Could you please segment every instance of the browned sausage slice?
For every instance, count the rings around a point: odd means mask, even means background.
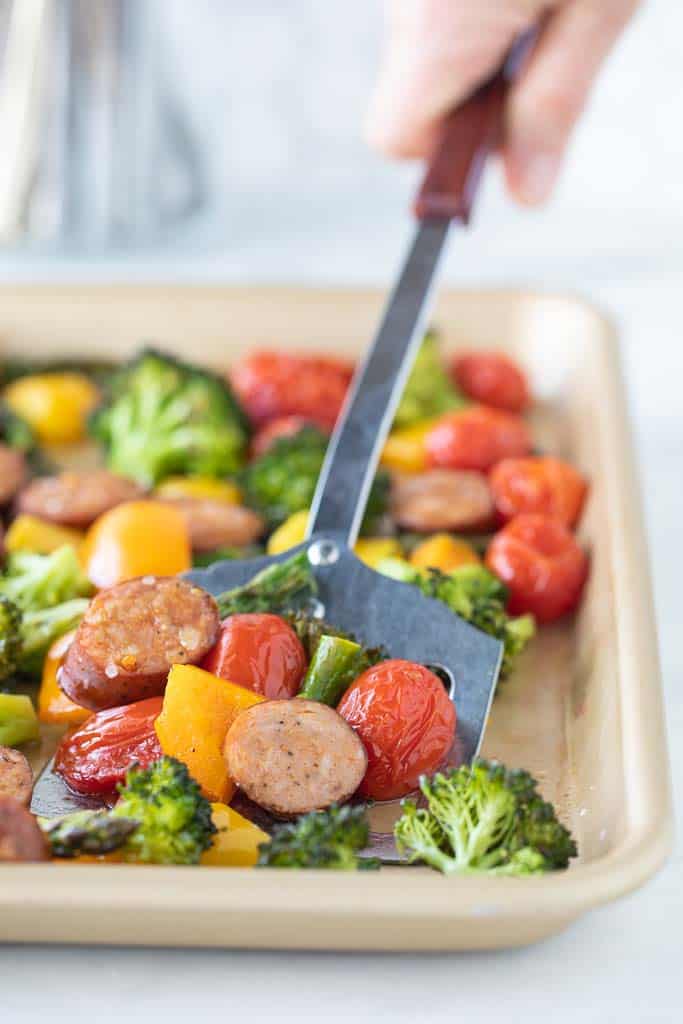
[[[27,475],[27,468],[24,454],[0,442],[0,506],[12,500],[24,483]]]
[[[430,533],[436,531],[483,529],[491,522],[493,514],[493,503],[486,477],[476,472],[460,470],[436,469],[412,476],[395,476],[392,482],[391,511],[394,519],[403,528],[421,533]]]
[[[296,698],[292,700],[269,701],[253,706],[238,716],[230,728],[225,741],[224,754],[230,775],[251,800],[278,816],[289,817],[327,807],[333,803],[347,800],[359,786],[367,767],[367,754],[358,736],[333,708],[317,702]]]
[[[135,481],[102,469],[81,472],[65,471],[57,475],[37,478],[20,492],[17,499],[17,510],[60,525],[85,528],[106,511],[123,502],[139,498],[144,492]]]
[[[58,681],[62,690],[78,705],[96,710],[123,705],[163,693],[168,672],[173,664],[197,664],[216,642],[219,626],[219,612],[214,598],[196,585],[178,578],[146,576],[121,583],[97,594],[88,607],[67,653]]]
[[[28,761],[22,752],[6,746],[0,746],[0,797],[9,796],[24,804],[28,804],[31,796],[33,785],[33,774]]]
[[[180,498],[166,500],[177,507],[186,518],[192,547],[196,552],[207,552],[222,547],[241,547],[252,543],[261,536],[265,528],[263,520],[253,511],[243,506],[231,505],[225,502],[209,499]]]
[[[50,859],[50,850],[49,845],[35,818],[20,802],[9,796],[0,796],[0,862],[44,861]]]

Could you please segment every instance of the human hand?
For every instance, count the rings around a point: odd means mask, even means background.
[[[593,83],[609,51],[636,8],[639,0],[385,0],[387,29],[383,59],[367,119],[366,134],[371,144],[389,155],[400,157],[425,157],[431,152],[442,118],[496,70],[516,36],[542,18],[541,34],[508,99],[502,153],[508,189],[517,200],[530,205],[544,202],[552,192],[572,130],[586,103]]]

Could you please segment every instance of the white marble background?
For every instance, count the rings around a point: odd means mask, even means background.
[[[409,229],[406,213],[416,169],[389,165],[363,148],[360,125],[378,49],[379,0],[148,0],[158,5],[160,50],[201,138],[213,200],[205,215],[165,247],[123,255],[89,253],[56,262],[8,253],[0,256],[0,278],[158,278],[389,283]],[[508,204],[495,177],[488,182],[471,235],[455,243],[446,270],[451,283],[517,283],[580,291],[612,311],[620,322],[641,467],[652,552],[674,775],[679,803],[683,786],[683,657],[680,646],[680,553],[683,345],[683,5],[675,0],[649,0],[614,56],[577,136],[559,193],[547,211],[523,213]],[[257,1021],[429,1022],[449,1019],[649,1024],[681,1021],[680,922],[683,917],[681,846],[666,869],[640,892],[590,915],[563,935],[530,950],[488,955],[372,957],[207,952],[22,949],[0,949],[0,1019],[9,1023],[44,1020],[179,1021],[217,1014]]]

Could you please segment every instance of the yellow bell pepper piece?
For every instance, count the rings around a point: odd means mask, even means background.
[[[44,659],[41,684],[38,697],[38,717],[41,722],[48,723],[73,725],[82,723],[92,714],[90,710],[77,705],[62,692],[58,685],[57,676],[75,634],[74,630],[55,640]]]
[[[72,372],[39,374],[22,377],[10,384],[4,392],[4,399],[12,410],[28,422],[41,442],[49,444],[69,444],[85,438],[87,417],[99,400],[99,393],[91,380],[83,374]]]
[[[436,568],[447,574],[464,564],[480,564],[480,558],[470,544],[445,533],[438,533],[421,542],[413,551],[409,560],[411,565],[417,568]]]
[[[438,418],[431,418],[409,426],[393,431],[387,439],[381,457],[381,464],[386,468],[405,473],[418,473],[427,469],[425,440]]]
[[[32,515],[20,514],[11,524],[5,536],[5,547],[8,552],[13,552],[23,550],[43,554],[49,554],[66,544],[70,544],[79,551],[85,535],[80,531],[46,522]]]
[[[227,802],[234,796],[235,786],[228,773],[223,753],[223,746],[229,727],[241,712],[265,699],[247,688],[231,683],[195,666],[187,665],[174,665],[169,674],[161,712],[155,723],[156,732],[163,752],[183,762],[208,799]]]
[[[354,550],[359,559],[371,568],[375,569],[380,561],[385,558],[402,558],[402,547],[396,539],[378,537],[376,538],[360,538],[355,545]]]
[[[272,555],[277,555],[303,542],[305,538],[308,521],[308,510],[303,510],[292,515],[273,532],[267,543],[267,554]]]
[[[212,803],[212,820],[218,831],[210,848],[201,855],[201,866],[246,867],[251,867],[256,864],[258,857],[258,846],[268,841],[270,836],[230,807],[222,803]]]
[[[104,588],[138,576],[153,575],[175,575],[191,568],[191,550],[188,527],[183,513],[177,508],[165,502],[149,500],[141,500],[122,503],[99,517],[86,533],[81,553],[81,560],[88,577],[97,588]]]
[[[233,482],[205,476],[170,476],[158,485],[154,492],[156,496],[167,499],[180,499],[184,498],[209,499],[232,505],[240,504],[242,497],[241,491]]]

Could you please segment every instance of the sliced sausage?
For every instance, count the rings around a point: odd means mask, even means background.
[[[268,701],[250,708],[238,716],[229,730],[225,741],[224,754],[230,775],[251,800],[278,816],[289,817],[328,807],[333,803],[347,800],[360,785],[367,767],[367,754],[359,737],[333,708],[317,702],[296,698],[292,700]]]
[[[50,859],[50,847],[34,816],[17,800],[9,796],[0,796],[0,862],[10,862],[43,861]]]
[[[250,544],[261,536],[265,528],[263,520],[253,511],[243,506],[234,505],[211,499],[180,498],[166,500],[177,507],[186,517],[192,549],[198,552],[207,552],[222,547],[239,547]]]
[[[0,797],[9,796],[24,804],[28,804],[31,796],[33,785],[33,773],[28,761],[22,752],[6,746],[0,746]]]
[[[144,492],[135,481],[103,469],[87,471],[65,471],[56,475],[36,478],[18,494],[17,510],[57,524],[81,528],[87,527],[105,512],[123,502],[139,498]]]
[[[131,703],[163,693],[168,672],[173,664],[198,664],[216,641],[219,628],[219,612],[214,598],[197,586],[180,578],[145,576],[121,583],[97,594],[88,607],[67,653],[58,677],[59,687],[78,705],[97,710]]]
[[[13,499],[24,483],[27,475],[27,466],[24,454],[0,442],[0,505],[4,505]]]
[[[480,473],[462,470],[436,469],[412,476],[395,476],[392,482],[391,512],[398,525],[406,529],[421,533],[429,533],[437,531],[482,529],[490,524],[493,514],[493,503],[486,478]]]

